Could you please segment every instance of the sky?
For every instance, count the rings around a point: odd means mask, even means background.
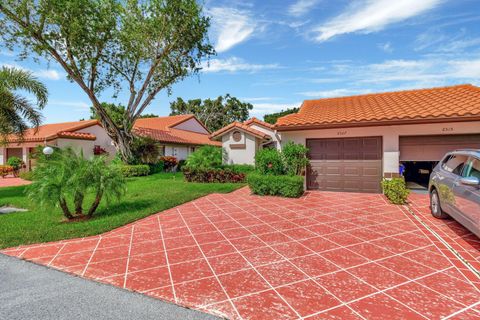
[[[214,98],[228,93],[254,105],[251,115],[262,118],[264,114],[300,106],[303,100],[341,96],[469,83],[480,86],[480,0],[255,0],[204,0],[204,13],[211,17],[210,40],[218,53],[204,63],[201,73],[174,85],[171,94],[160,93],[145,112],[168,116],[170,102],[179,97],[185,99]],[[75,84],[69,82],[60,66],[53,62],[27,60],[20,62],[12,52],[0,48],[0,65],[15,66],[30,70],[49,88],[49,103],[43,111],[46,123],[73,121],[89,117],[89,101],[85,93]],[[117,100],[103,94],[100,100],[126,104],[126,98]]]

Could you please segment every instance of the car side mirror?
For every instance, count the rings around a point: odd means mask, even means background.
[[[464,185],[471,186],[479,186],[480,184],[480,179],[476,177],[464,177],[460,179],[460,183]]]

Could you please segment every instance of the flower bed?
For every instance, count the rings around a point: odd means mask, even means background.
[[[185,166],[183,170],[184,176],[186,181],[191,182],[214,183],[214,182],[223,183],[238,183],[245,182],[247,176],[243,173],[239,173],[229,169],[191,169]]]

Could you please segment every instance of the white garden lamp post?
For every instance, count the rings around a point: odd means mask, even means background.
[[[54,151],[54,149],[52,147],[48,146],[47,146],[42,150],[44,151],[42,151],[44,155],[48,156],[52,154]]]

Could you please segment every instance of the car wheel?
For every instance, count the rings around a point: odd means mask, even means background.
[[[441,209],[440,200],[438,193],[436,189],[433,189],[430,194],[430,206],[431,212],[434,217],[439,219],[443,219],[448,218],[448,214],[447,214]]]

